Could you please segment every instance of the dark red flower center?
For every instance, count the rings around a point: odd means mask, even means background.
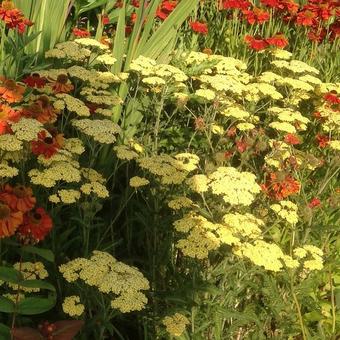
[[[61,74],[62,75],[58,75],[57,80],[58,83],[65,84],[67,83],[68,79],[67,75]]]
[[[10,209],[6,204],[0,203],[0,220],[3,219],[5,219],[9,217],[10,215],[11,210]]]

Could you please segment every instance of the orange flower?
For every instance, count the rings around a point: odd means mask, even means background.
[[[46,212],[43,208],[40,207],[24,215],[24,223],[19,227],[18,232],[21,239],[26,240],[32,240],[36,242],[43,240],[50,231],[52,229],[53,223],[51,218]]]
[[[20,116],[19,112],[15,111],[10,107],[4,104],[1,104],[0,102],[0,135],[6,133],[10,131],[10,129],[8,123],[10,121],[15,122],[19,120]]]
[[[22,212],[18,211],[16,212],[11,210],[9,206],[7,204],[3,203],[0,202],[0,238],[8,237],[14,235],[17,229],[23,221],[23,216]]]
[[[274,199],[281,200],[300,191],[300,183],[296,180],[289,174],[277,172],[269,174],[269,179],[267,179],[266,183],[261,185],[263,191],[267,193],[269,197]]]
[[[15,81],[10,79],[6,79],[5,77],[0,77],[1,84],[0,89],[0,95],[3,99],[9,103],[13,103],[18,102],[23,98],[23,94],[25,91],[25,87],[21,85],[18,85]]]
[[[30,187],[26,187],[22,185],[16,185],[14,188],[7,184],[4,188],[3,192],[0,192],[0,200],[7,204],[11,210],[18,211],[25,213],[29,211],[34,207],[36,203],[36,199],[33,195],[32,189]]]
[[[52,87],[54,93],[67,93],[73,90],[74,88],[74,86],[70,83],[67,75],[61,74],[59,75],[58,75],[57,79],[54,83]]]
[[[51,157],[58,152],[58,150],[62,147],[63,141],[63,135],[59,134],[48,136],[45,130],[44,130],[38,133],[38,140],[34,141],[31,142],[32,153],[35,155],[42,155],[47,159]]]
[[[22,115],[27,117],[36,119],[37,120],[42,124],[55,122],[57,117],[57,110],[50,104],[50,100],[47,96],[43,95],[38,98],[35,102],[28,106],[24,107],[22,111]]]

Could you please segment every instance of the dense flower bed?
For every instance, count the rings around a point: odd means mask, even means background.
[[[297,47],[288,51],[288,38],[276,28],[259,37],[253,34],[262,25],[279,22],[290,27],[308,26],[308,39],[326,29],[327,44],[337,44],[337,2],[310,2],[302,6],[290,1],[262,1],[258,4],[242,1],[201,2],[196,17],[188,19],[182,30],[192,29],[198,47],[207,44],[204,53],[188,49],[180,32],[178,43],[170,58],[156,59],[141,54],[130,59],[131,54],[112,53],[112,38],[101,34],[91,38],[90,26],[74,25],[69,39],[50,48],[39,61],[41,66],[29,72],[18,64],[14,70],[4,53],[0,86],[0,338],[25,339],[119,338],[170,339],[335,338],[339,323],[336,297],[340,286],[338,265],[338,235],[340,191],[339,179],[340,123],[340,83],[327,81],[323,70],[296,58]],[[226,15],[241,31],[248,25],[257,28],[237,41],[250,53],[249,47],[261,53],[244,58],[230,49],[227,56],[212,52],[225,47],[209,45],[213,16]],[[8,0],[1,2],[2,31],[8,40],[13,33],[25,40],[25,30],[33,24]],[[133,26],[142,10],[140,1],[133,1],[127,8],[125,2],[116,1],[112,11],[127,10],[126,37],[136,34]],[[156,27],[170,18],[181,1],[159,1],[154,14]],[[106,7],[98,16],[103,27],[118,27]],[[218,6],[212,15],[210,6]]]

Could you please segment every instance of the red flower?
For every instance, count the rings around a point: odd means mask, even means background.
[[[157,8],[156,15],[159,19],[164,20],[168,17],[171,12],[175,9],[178,3],[177,4],[177,0],[171,1],[169,1],[163,0],[159,7]]]
[[[45,130],[44,130],[38,133],[38,140],[36,141],[32,141],[31,143],[32,153],[36,155],[43,155],[47,159],[51,157],[55,154],[57,153],[61,146],[59,141],[58,141],[56,137],[51,136],[47,136],[47,134]]]
[[[323,135],[319,134],[316,135],[316,140],[318,144],[318,145],[320,148],[324,148],[327,147],[328,144],[330,140],[328,136]]]
[[[279,173],[269,173],[269,179],[267,179],[266,183],[261,186],[264,191],[266,192],[269,197],[279,200],[281,200],[300,191],[300,183],[296,180],[289,174]]]
[[[246,151],[248,147],[248,146],[244,139],[240,139],[242,140],[236,141],[236,147],[239,153],[242,153]]]
[[[139,0],[131,0],[131,5],[134,7],[139,8],[140,5]]]
[[[303,10],[297,14],[296,22],[298,25],[307,26],[312,26],[316,24],[317,20],[316,21],[317,15],[317,13],[313,11],[307,10]]]
[[[4,76],[0,77],[1,83],[2,83],[0,87],[0,94],[1,98],[9,103],[11,103],[20,102],[23,97],[23,95],[25,91],[25,87],[16,83],[14,80],[10,79],[6,79]]]
[[[222,4],[223,9],[232,9],[247,10],[251,5],[252,4],[248,1],[244,0],[224,0]]]
[[[68,76],[64,74],[59,74],[61,75],[58,75],[57,79],[53,84],[52,88],[55,94],[56,93],[67,93],[73,90],[74,88],[74,86],[70,83],[69,82]]]
[[[278,9],[283,10],[285,7],[282,1],[280,0],[261,0],[261,4],[262,4],[268,7]]]
[[[0,239],[6,237],[13,236],[20,224],[22,223],[23,219],[23,215],[21,211],[15,211],[11,210],[9,206],[3,202],[0,202]]]
[[[325,28],[321,27],[322,28],[314,29],[308,32],[307,37],[308,35],[309,40],[314,42],[321,43],[324,39],[327,34],[327,30]]]
[[[14,7],[13,1],[9,0],[5,0],[1,2],[0,13],[0,19],[4,21],[6,25],[9,29],[14,29],[14,28],[18,29],[18,32],[22,34],[25,30],[26,26],[30,26],[34,24],[29,20],[24,17],[21,11]]]
[[[33,118],[37,120],[41,123],[43,124],[48,123],[52,123],[56,120],[58,112],[51,104],[48,97],[45,95],[41,95],[36,101],[31,104],[27,106],[24,106],[22,110],[22,115],[29,118]]]
[[[90,32],[85,29],[74,27],[72,30],[73,35],[77,37],[83,38],[88,37],[91,35]]]
[[[110,22],[110,20],[108,16],[107,15],[103,15],[102,18],[102,24],[105,25],[109,24]]]
[[[284,139],[285,142],[292,145],[296,145],[301,144],[301,143],[300,139],[295,135],[290,133],[286,135]]]
[[[26,187],[21,185],[16,185],[14,188],[7,184],[4,188],[2,192],[0,190],[0,201],[6,203],[11,210],[16,211],[20,211],[23,213],[30,211],[34,207],[36,203],[36,199],[33,195],[32,189],[30,187]]]
[[[249,35],[246,35],[244,39],[248,46],[253,49],[257,51],[259,51],[267,48],[268,46],[268,44],[266,40],[261,38],[256,38]]]
[[[53,223],[51,218],[46,212],[43,208],[39,207],[24,215],[24,221],[22,225],[18,229],[18,233],[22,239],[29,239],[35,241],[35,242],[43,240],[50,231],[52,229]]]
[[[283,48],[287,46],[288,45],[288,41],[284,36],[284,35],[279,33],[274,36],[266,39],[266,42],[270,45],[275,46],[279,48]]]
[[[36,73],[32,73],[34,74],[28,76],[22,80],[26,85],[32,88],[40,88],[44,87],[47,81],[46,78],[42,77],[40,77],[40,75]]]
[[[9,106],[0,103],[0,135],[7,133],[11,131],[8,122],[16,122],[20,119],[20,115],[19,112],[14,110]]]
[[[200,34],[204,35],[208,34],[208,29],[207,24],[196,21],[194,22],[190,22],[191,29],[195,32]]]
[[[270,16],[270,14],[262,9],[260,8],[254,7],[253,10],[243,10],[242,12],[243,14],[246,18],[249,24],[253,25],[254,24],[261,24],[269,20]]]
[[[314,208],[320,206],[321,204],[321,203],[320,199],[319,199],[315,197],[310,201],[311,202],[307,205],[311,208]]]
[[[338,97],[336,92],[330,92],[326,94],[325,93],[324,98],[328,103],[333,105],[340,104],[340,98]]]

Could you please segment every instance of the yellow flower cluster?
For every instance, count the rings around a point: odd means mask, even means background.
[[[182,183],[185,179],[189,172],[195,170],[200,159],[195,155],[186,153],[188,154],[180,154],[175,156],[175,158],[165,154],[148,157],[139,158],[137,161],[140,167],[147,170],[153,174],[160,177],[161,184],[178,184]]]
[[[18,140],[30,142],[37,139],[37,136],[40,131],[44,130],[43,125],[35,119],[27,118],[21,118],[18,122],[14,123],[11,124],[11,128],[15,135]]]
[[[106,45],[101,43],[95,39],[93,38],[77,38],[79,39],[75,39],[74,42],[82,46],[89,47],[87,48],[92,48],[96,50],[100,50],[105,51],[109,49],[110,48]]]
[[[26,280],[36,280],[40,279],[40,280],[44,279],[48,277],[48,273],[45,268],[43,264],[44,263],[38,262],[24,262],[22,263],[16,263],[13,265],[14,269],[20,271],[25,281]],[[38,292],[41,290],[38,288],[30,288],[22,286],[20,286],[20,290],[24,292],[30,293],[33,292]],[[16,284],[8,283],[8,286],[14,290],[18,290],[18,285]]]
[[[125,145],[118,145],[120,146],[116,146],[113,148],[116,154],[117,158],[118,158],[122,160],[130,160],[135,159],[139,157],[138,153],[127,146]]]
[[[163,318],[162,323],[166,328],[166,331],[171,335],[177,337],[181,336],[184,332],[187,325],[190,324],[189,320],[183,314],[179,313],[175,313],[175,314],[171,316],[167,316]]]
[[[87,285],[92,286],[97,288],[99,292],[106,294],[111,298],[111,307],[117,309],[123,313],[143,309],[147,302],[147,298],[142,291],[149,289],[149,282],[137,268],[130,266],[118,261],[108,253],[99,251],[94,251],[90,259],[78,258],[65,264],[60,266],[59,269],[65,279],[69,282],[74,282],[78,280],[82,281]]]
[[[122,103],[122,99],[116,94],[112,93],[112,91],[104,90],[100,90],[96,88],[91,84],[91,87],[83,87],[80,93],[81,95],[85,97],[87,101],[95,104],[111,106],[113,105],[117,105]]]
[[[180,197],[178,197],[169,201],[168,204],[169,208],[173,209],[174,210],[179,210],[183,208],[188,208],[192,206],[193,204],[192,200],[186,197],[182,196]]]
[[[262,240],[257,240],[252,243],[245,242],[233,251],[238,256],[247,258],[256,265],[264,267],[267,270],[277,272],[281,271],[283,268],[283,264],[291,268],[295,268],[299,265],[298,261],[294,260],[289,256],[284,254],[280,248],[280,247],[273,243],[269,243]]]
[[[87,119],[80,119],[78,120],[73,120],[72,125],[74,126],[86,135],[92,137],[96,141],[100,143],[106,144],[110,144],[115,143],[116,139],[115,135],[119,133],[120,129],[117,124],[113,123],[111,120],[105,119],[101,120],[93,119],[95,120]]]
[[[17,137],[13,135],[7,134],[3,134],[5,135],[0,135],[0,154],[1,152],[1,151],[10,152],[21,151],[23,146],[21,141],[17,139]]]
[[[55,162],[48,168],[41,170],[37,169],[33,169],[28,172],[30,179],[32,184],[39,185],[49,188],[55,186],[58,181],[64,181],[68,183],[75,183],[80,182],[81,178],[80,170],[68,161],[62,161],[58,162]]]
[[[307,125],[310,121],[309,119],[305,117],[299,112],[295,110],[288,108],[272,107],[268,109],[268,113],[275,115],[280,121],[285,122],[293,123],[297,123],[299,131],[300,130],[305,130],[307,129]]]
[[[208,176],[210,182],[209,186],[212,192],[216,195],[222,195],[225,202],[234,205],[243,205],[247,206],[251,204],[255,199],[255,195],[260,192],[260,186],[256,182],[256,176],[249,172],[239,172],[236,168],[230,167],[220,167]]]
[[[74,317],[81,316],[83,313],[85,309],[84,305],[80,303],[80,297],[78,296],[74,296],[74,295],[65,298],[63,303],[62,304],[62,308],[64,313],[70,315],[68,316]]]
[[[297,205],[290,201],[283,200],[285,201],[280,201],[279,203],[271,205],[270,207],[277,215],[291,224],[294,225],[298,223],[298,209]]]
[[[319,248],[315,246],[311,245],[305,245],[302,247],[296,248],[293,252],[296,257],[303,261],[303,268],[308,272],[314,270],[321,270],[323,267],[323,251]]]
[[[208,191],[209,187],[208,186],[209,180],[207,176],[203,174],[199,174],[195,175],[191,176],[193,177],[188,178],[186,182],[190,189],[195,192],[198,193],[203,193],[207,191]]]
[[[80,190],[86,195],[91,195],[92,193],[96,194],[99,198],[105,198],[109,197],[109,193],[106,187],[102,184],[94,181],[95,182],[86,183],[82,185],[81,184]]]
[[[19,171],[17,168],[9,166],[7,161],[1,161],[0,164],[0,178],[10,178],[14,177],[18,175]]]
[[[56,97],[64,101],[65,104],[68,111],[76,113],[79,116],[90,116],[90,111],[88,107],[80,100],[70,95],[62,93],[63,94],[57,94]]]
[[[50,50],[45,53],[45,57],[48,58],[64,59],[68,59],[72,61],[82,61],[87,58],[91,55],[91,51],[88,49],[84,48],[75,42],[73,41],[69,41],[57,44],[55,48]]]
[[[81,140],[77,138],[67,138],[69,139],[64,139],[64,143],[63,148],[73,154],[80,155],[83,153],[84,153],[85,149]]]
[[[146,178],[142,178],[138,176],[133,176],[135,177],[130,178],[129,183],[130,186],[134,188],[136,188],[148,185],[150,182]]]
[[[76,203],[80,198],[81,194],[78,190],[70,189],[60,189],[62,190],[58,190],[57,194],[50,195],[48,199],[49,199],[50,202],[55,203],[59,203],[61,202],[65,204],[69,204]]]
[[[260,228],[264,226],[264,222],[253,215],[249,213],[244,214],[236,213],[229,213],[224,215],[222,219],[225,225],[228,226],[234,235],[238,235],[240,237],[255,238],[253,239],[259,238],[262,232]]]
[[[239,239],[233,235],[231,229],[225,225],[213,223],[209,221],[204,217],[190,212],[181,219],[174,222],[175,230],[181,233],[185,233],[186,237],[180,240],[176,243],[176,247],[180,249],[186,257],[187,256],[199,259],[203,259],[208,257],[210,251],[217,250],[221,244],[226,244],[230,245],[239,243]]]

